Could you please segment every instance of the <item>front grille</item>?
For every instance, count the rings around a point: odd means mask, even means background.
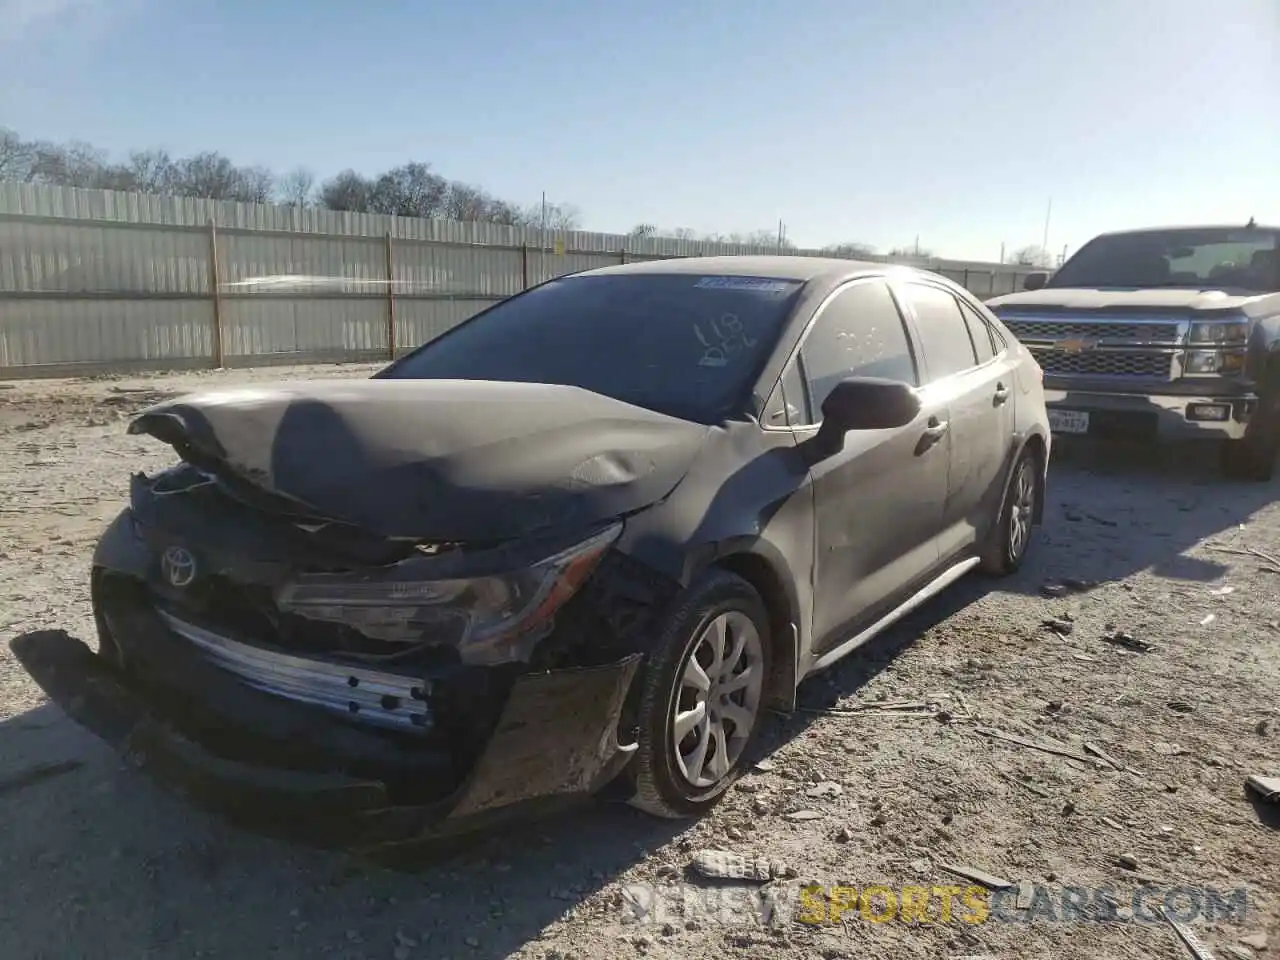
[[[1004,321],[1007,327],[1021,340],[1051,340],[1080,337],[1175,344],[1179,342],[1180,331],[1177,323],[1138,323],[1017,319],[1009,318]]]
[[[1171,377],[1171,354],[1146,351],[1092,351],[1081,353],[1068,353],[1032,348],[1032,353],[1044,372],[1050,375],[1085,375],[1135,377],[1167,379]]]

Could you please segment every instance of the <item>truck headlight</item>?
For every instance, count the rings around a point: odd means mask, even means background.
[[[1244,353],[1237,351],[1196,349],[1186,351],[1183,367],[1183,372],[1188,375],[1235,375],[1244,371]]]
[[[1248,339],[1249,325],[1248,320],[1229,320],[1231,321],[1193,322],[1190,329],[1190,342],[1194,344],[1242,344]]]
[[[622,531],[622,523],[616,523],[581,542],[512,572],[468,578],[430,580],[420,578],[425,562],[419,558],[363,574],[303,574],[278,589],[275,600],[281,609],[308,618],[346,624],[373,638],[406,644],[445,643],[455,647],[464,663],[486,665],[527,659],[530,638],[539,638],[556,611],[575,593]]]

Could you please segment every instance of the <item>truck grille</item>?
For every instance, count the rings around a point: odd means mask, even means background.
[[[1003,322],[1031,351],[1046,375],[1172,380],[1176,375],[1175,356],[1184,345],[1185,323],[1171,319],[1146,320],[1130,318],[1016,316],[1001,315]]]
[[[1088,337],[1172,344],[1178,344],[1180,333],[1178,323],[1137,323],[1016,319],[1010,318],[1004,322],[1018,338],[1024,340],[1051,340],[1076,337]]]
[[[1070,354],[1041,349],[1031,348],[1032,353],[1044,372],[1051,375],[1119,376],[1168,379],[1171,375],[1171,358],[1169,354],[1146,351],[1098,351],[1076,354]]]

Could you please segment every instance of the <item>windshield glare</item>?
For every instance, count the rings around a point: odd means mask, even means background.
[[[553,383],[579,387],[664,414],[704,423],[716,423],[736,413],[780,333],[802,285],[799,281],[769,278],[640,273],[561,278],[501,303],[394,364],[378,376],[401,379],[458,379]]]
[[[1261,293],[1280,291],[1280,244],[1275,231],[1248,228],[1237,230],[1226,229],[1154,231],[1098,237],[1088,243],[1053,276],[1047,286],[1087,288],[1117,287],[1134,288],[1167,287],[1233,290]]]

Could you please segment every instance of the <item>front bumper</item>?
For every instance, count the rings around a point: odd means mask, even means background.
[[[511,818],[554,809],[589,797],[622,772],[636,745],[619,746],[616,732],[623,705],[640,660],[639,654],[608,665],[524,675],[515,681],[485,750],[458,787],[439,799],[423,803],[403,803],[386,780],[353,772],[349,758],[361,733],[352,730],[318,763],[309,748],[324,735],[326,719],[311,709],[243,688],[233,692],[235,703],[205,704],[215,710],[231,708],[251,716],[265,739],[291,729],[321,734],[302,746],[292,764],[261,763],[262,742],[234,718],[209,736],[179,728],[129,676],[82,642],[58,631],[15,639],[13,651],[34,679],[69,716],[120,751],[127,759],[195,803],[243,824],[319,845],[352,848],[371,853],[408,842],[428,842],[491,827]]]
[[[1256,393],[1242,391],[1224,395],[1207,392],[1203,395],[1189,394],[1131,393],[1076,389],[1054,384],[1046,376],[1045,401],[1057,437],[1081,433],[1079,418],[1070,418],[1070,413],[1087,413],[1088,424],[1082,435],[1105,440],[1176,441],[1207,440],[1239,440],[1245,436],[1249,421],[1259,405]],[[1225,412],[1225,419],[1196,419],[1196,414],[1214,407]]]

